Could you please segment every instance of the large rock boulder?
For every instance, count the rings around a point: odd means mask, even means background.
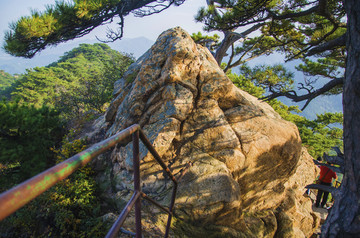
[[[143,130],[162,158],[178,178],[183,173],[177,193],[175,217],[172,226],[172,235],[182,237],[309,237],[318,224],[320,219],[311,211],[311,201],[303,195],[305,185],[311,183],[317,174],[310,157],[302,147],[298,131],[295,125],[282,119],[270,106],[236,87],[226,76],[207,49],[195,43],[188,34],[180,28],[175,28],[162,33],[149,51],[130,67],[125,76],[115,84],[114,98],[104,118],[106,127],[106,136],[110,136],[136,123],[141,125]],[[97,169],[103,171],[99,176],[99,181],[106,193],[108,199],[112,199],[118,212],[129,198],[132,188],[132,145],[130,144],[112,150],[111,160],[101,156],[97,162]],[[164,174],[145,147],[140,147],[142,190],[161,203],[168,204],[173,183]],[[154,237],[163,233],[166,216],[156,208],[144,203],[144,232]],[[132,220],[128,219],[127,225],[131,226]]]

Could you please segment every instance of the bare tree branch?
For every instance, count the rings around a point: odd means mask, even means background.
[[[252,55],[251,57],[244,59],[243,59],[247,53],[251,51],[251,50],[254,46],[254,44],[251,48],[251,49],[248,50],[241,55],[239,59],[229,66],[229,68],[232,68],[238,66],[242,64],[250,61],[267,53],[269,52],[265,51],[264,51],[260,53]],[[225,69],[224,71],[226,72]]]
[[[324,166],[332,170],[337,173],[344,173],[344,168],[340,167],[336,167],[329,164],[318,162],[320,161],[314,160],[313,161],[316,165],[323,166]]]
[[[300,12],[289,13],[281,15],[278,15],[273,12],[269,9],[267,9],[268,12],[270,17],[275,20],[282,20],[292,18],[300,17],[309,15],[318,11],[319,7],[318,5],[307,10]]]
[[[284,96],[288,98],[295,102],[305,101],[306,100],[307,101],[301,110],[304,110],[306,107],[310,102],[312,100],[316,97],[329,91],[335,87],[343,84],[344,80],[344,78],[337,78],[330,81],[324,85],[320,88],[316,90],[303,95],[297,95],[296,91],[280,92],[276,92],[271,89],[270,88],[271,94],[267,96],[266,96],[262,99],[267,101],[273,99],[283,96]]]
[[[225,74],[230,68],[232,67],[230,67],[232,62],[235,55],[235,51],[234,42],[231,46],[231,54],[226,66],[224,70]]]
[[[225,35],[224,39],[221,43],[217,51],[216,50],[215,58],[219,65],[220,65],[223,58],[226,54],[226,52],[231,45],[237,41],[242,38],[246,38],[249,34],[257,30],[266,24],[267,23],[259,23],[240,33],[238,33],[231,31],[225,31],[224,34]]]
[[[319,53],[321,53],[327,50],[331,50],[338,47],[345,47],[346,41],[346,33],[341,36],[335,39],[324,43],[315,47],[311,48],[305,56],[309,57]]]

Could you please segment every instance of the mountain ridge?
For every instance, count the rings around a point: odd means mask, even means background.
[[[33,59],[28,59],[10,56],[4,52],[0,52],[0,69],[8,73],[13,74],[18,74],[25,73],[27,69],[46,66],[50,64],[59,60],[61,56],[82,44],[83,43],[89,44],[100,43],[97,39],[80,40],[78,39],[45,50],[37,55]],[[144,53],[149,49],[154,42],[151,40],[144,37],[139,37],[135,38],[125,38],[119,41],[106,44],[113,49],[123,53],[132,54],[136,58],[140,57]]]

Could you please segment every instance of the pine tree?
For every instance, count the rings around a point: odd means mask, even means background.
[[[341,1],[327,0],[310,1],[306,0],[293,0],[289,1],[273,0],[230,1],[228,0],[208,1],[208,7],[200,9],[196,19],[204,24],[207,31],[223,31],[224,38],[215,52],[215,57],[220,65],[226,53],[230,51],[229,59],[225,71],[245,63],[257,57],[277,52],[284,54],[286,60],[301,59],[304,63],[296,68],[304,73],[308,80],[299,85],[299,90],[282,90],[275,88],[269,88],[270,92],[266,99],[271,99],[284,96],[296,102],[305,101],[304,109],[314,98],[320,95],[331,95],[341,93],[344,78],[345,60],[345,35],[347,26],[344,7]],[[313,85],[318,80],[318,89]],[[299,95],[299,91],[307,93]],[[242,32],[238,33],[241,28]]]
[[[6,52],[15,56],[19,56],[29,58],[33,57],[36,53],[50,46],[56,45],[62,42],[81,37],[87,34],[97,27],[114,20],[118,20],[119,29],[115,30],[109,30],[107,36],[111,42],[123,36],[124,17],[132,12],[137,16],[145,16],[160,12],[172,5],[181,5],[185,0],[103,0],[90,0],[86,1],[80,0],[76,0],[66,1],[58,1],[53,5],[49,5],[44,12],[33,11],[31,16],[21,17],[17,22],[10,24],[10,29],[5,36],[5,43],[4,48]]]

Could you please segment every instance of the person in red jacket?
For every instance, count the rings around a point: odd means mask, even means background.
[[[319,180],[321,185],[324,185],[331,186],[333,177],[335,179],[337,178],[337,174],[329,168],[325,166],[321,165],[323,166],[320,166],[320,173]],[[321,207],[324,207],[327,201],[329,192],[318,190],[318,193],[316,199],[316,204],[315,202],[316,207],[319,207],[321,201]],[[322,196],[323,194],[323,198]],[[322,201],[321,199],[322,197]]]

